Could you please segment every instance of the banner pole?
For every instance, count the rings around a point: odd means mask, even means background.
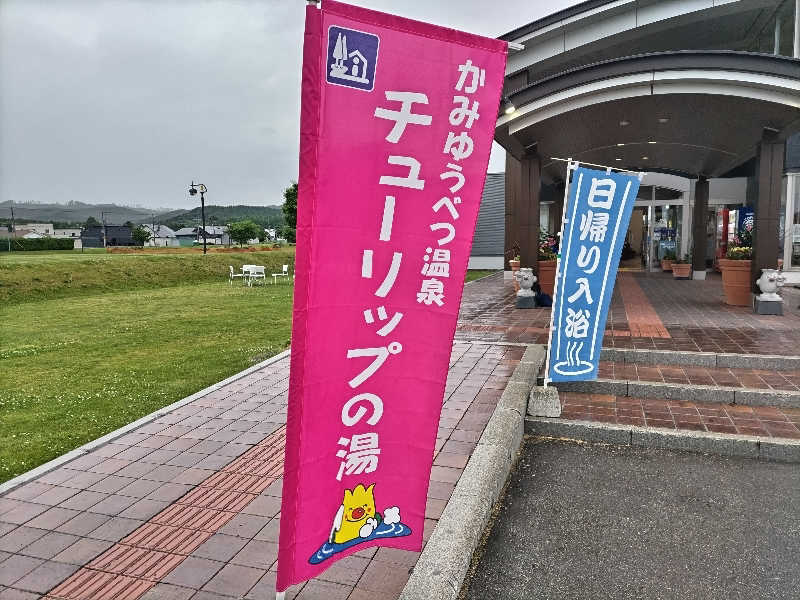
[[[585,166],[591,166],[600,168],[604,169],[608,172],[613,171],[617,171],[623,173],[628,173],[637,175],[641,172],[637,171],[632,171],[627,169],[605,165],[598,164],[594,163],[581,162],[579,163]],[[550,160],[565,162],[570,162],[572,159],[567,159],[556,157],[550,157]]]
[[[559,250],[557,256],[553,297],[551,305],[551,314],[546,358],[544,382],[544,387],[548,388],[551,349],[553,332],[555,302],[558,292],[561,266],[561,256],[564,227],[567,222],[566,216],[567,214],[571,172],[579,166],[579,162],[572,162],[571,158],[566,159],[567,165],[564,198],[562,204],[562,213],[561,228],[559,234]],[[563,159],[553,159],[556,160],[565,160]]]

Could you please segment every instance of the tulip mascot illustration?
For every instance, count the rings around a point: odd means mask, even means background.
[[[351,490],[345,488],[343,500],[334,518],[329,540],[308,560],[313,564],[318,564],[333,555],[363,542],[383,538],[407,536],[411,534],[411,529],[400,521],[400,509],[396,506],[386,508],[382,514],[377,511],[374,495],[375,484],[373,483],[366,487],[362,484],[357,485]]]

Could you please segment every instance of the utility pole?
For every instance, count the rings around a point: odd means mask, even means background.
[[[114,211],[101,211],[101,217],[103,228],[103,247],[107,249],[107,233],[106,220],[105,215],[110,214],[114,214]]]
[[[11,234],[9,237],[9,252],[13,251],[12,250],[12,237],[15,237],[15,231],[16,233],[15,225],[14,210],[13,203],[12,199],[10,202],[12,229]]]

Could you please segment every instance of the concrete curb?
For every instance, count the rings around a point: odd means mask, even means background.
[[[784,408],[800,408],[800,392],[701,385],[693,385],[657,382],[596,379],[598,380],[567,382],[557,382],[553,384],[559,391],[595,394],[604,394],[642,398],[689,401],[701,403],[722,403],[752,406],[772,406]]]
[[[118,438],[168,413],[216,390],[280,360],[290,356],[290,348],[275,356],[259,363],[178,401],[160,409],[133,422],[92,441],[14,478],[0,485],[0,496],[13,489],[97,448]]]
[[[674,365],[697,366],[716,368],[739,368],[773,370],[783,371],[800,369],[800,356],[767,355],[700,352],[678,352],[667,350],[650,350],[615,348],[602,348],[599,360],[606,361],[647,365]]]
[[[686,451],[752,458],[779,462],[800,463],[800,440],[774,438],[705,432],[674,430],[645,427],[615,425],[588,421],[535,418],[528,417],[525,421],[525,434],[546,437],[575,439],[584,441]]]
[[[522,442],[528,395],[545,357],[544,346],[529,345],[505,390],[449,500],[408,581],[400,596],[400,600],[455,600],[458,596],[472,559],[490,517],[493,506],[499,499]]]

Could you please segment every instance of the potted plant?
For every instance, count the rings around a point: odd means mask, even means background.
[[[663,271],[672,271],[672,265],[676,258],[676,254],[671,251],[667,251],[664,255],[661,261],[661,266]]]
[[[554,236],[545,231],[541,231],[539,239],[538,258],[538,282],[542,292],[551,296],[554,292],[555,274],[556,270],[558,247],[558,239]]]
[[[671,265],[673,276],[676,279],[690,279],[692,270],[691,259],[691,254],[686,254],[683,258],[674,260]]]
[[[752,247],[748,245],[740,245],[742,242],[741,238],[735,238],[734,244],[729,247],[725,258],[718,260],[722,274],[724,296],[726,304],[736,306],[749,306],[751,302],[751,267]]]

